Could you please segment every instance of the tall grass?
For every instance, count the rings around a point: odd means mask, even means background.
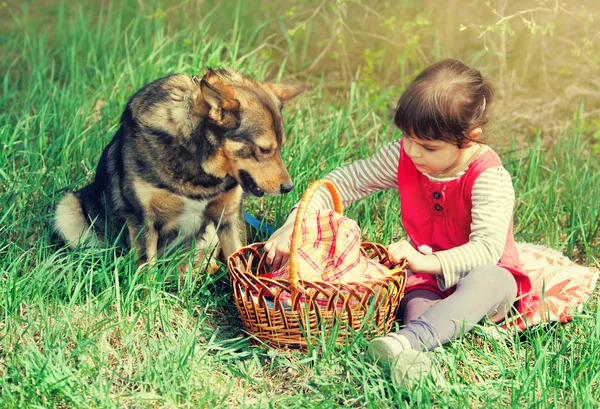
[[[11,408],[36,407],[410,407],[598,407],[600,399],[596,390],[600,376],[600,311],[596,295],[569,325],[547,325],[495,341],[480,330],[433,353],[448,382],[443,388],[426,379],[413,391],[399,387],[362,357],[367,341],[359,337],[345,348],[325,348],[304,354],[252,347],[243,334],[230,296],[226,270],[180,282],[171,259],[186,257],[178,252],[158,261],[152,277],[138,268],[132,254],[114,245],[102,250],[66,251],[51,233],[51,210],[62,193],[90,181],[102,149],[114,134],[125,102],[134,91],[151,80],[175,72],[197,73],[205,66],[233,66],[260,79],[283,77],[286,67],[274,65],[256,40],[262,27],[245,26],[240,1],[232,10],[234,27],[217,35],[209,31],[214,14],[206,13],[201,24],[166,24],[164,20],[133,15],[124,8],[57,7],[50,27],[40,29],[31,13],[17,12],[12,18],[13,30],[1,40],[5,56],[0,62],[2,89],[0,103],[0,406]],[[538,140],[525,150],[507,149],[501,153],[513,177],[517,195],[515,226],[518,239],[548,244],[581,262],[598,263],[600,170],[576,121],[549,150]],[[399,137],[386,113],[373,108],[373,98],[362,88],[353,84],[341,98],[326,99],[317,80],[313,90],[286,109],[285,120],[289,142],[282,153],[298,188],[288,196],[246,200],[247,210],[278,226],[309,182],[340,165],[371,154],[385,142]],[[397,195],[393,191],[376,194],[349,207],[347,214],[360,222],[366,238],[385,243],[402,236]],[[386,88],[379,97],[390,102],[397,98],[396,90]]]

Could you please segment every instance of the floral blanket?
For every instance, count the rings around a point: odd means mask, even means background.
[[[519,255],[523,270],[528,274],[532,282],[532,289],[530,293],[524,295],[524,303],[528,308],[520,315],[508,320],[501,328],[506,329],[510,327],[521,331],[544,322],[566,322],[570,320],[573,313],[580,311],[583,305],[589,298],[595,289],[600,270],[594,267],[589,267],[576,264],[555,250],[543,246],[526,243],[517,243]]]

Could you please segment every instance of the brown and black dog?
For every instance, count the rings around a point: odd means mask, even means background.
[[[130,246],[139,251],[140,262],[152,262],[168,246],[195,242],[198,250],[218,226],[217,236],[225,258],[244,245],[246,240],[241,208],[243,192],[256,197],[290,192],[294,187],[281,157],[280,150],[285,138],[281,112],[283,104],[303,91],[304,86],[260,83],[236,71],[207,69],[201,78],[178,74],[159,79],[145,86],[130,98],[121,117],[120,128],[102,153],[93,183],[64,196],[56,208],[54,221],[56,229],[70,247],[74,247],[81,243],[100,244],[127,225]],[[205,255],[199,250],[195,255],[198,263]]]

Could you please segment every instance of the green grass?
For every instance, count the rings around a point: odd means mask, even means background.
[[[197,73],[205,66],[232,66],[261,79],[276,79],[290,73],[262,49],[257,39],[263,27],[244,26],[241,18],[232,30],[211,32],[211,13],[199,24],[166,24],[165,20],[132,15],[123,8],[100,10],[60,6],[50,18],[53,25],[43,29],[14,9],[13,28],[2,40],[0,119],[0,404],[1,408],[45,407],[315,407],[598,407],[600,371],[600,310],[597,293],[570,324],[542,326],[497,342],[478,330],[434,353],[449,384],[441,388],[426,380],[414,390],[401,389],[362,357],[367,341],[359,337],[349,347],[318,350],[305,354],[255,348],[245,338],[230,294],[226,270],[179,284],[170,259],[186,255],[176,253],[157,262],[153,277],[137,269],[132,255],[119,248],[67,251],[55,240],[50,227],[52,208],[64,191],[90,182],[100,153],[115,132],[124,103],[135,90],[151,80],[175,72]],[[530,135],[530,146],[511,145],[512,135],[496,136],[506,142],[500,152],[513,177],[517,195],[515,229],[518,240],[548,244],[585,265],[597,265],[600,254],[600,171],[583,132],[578,112],[575,121],[551,147],[538,135]],[[314,89],[288,107],[285,120],[289,142],[282,153],[298,188],[288,196],[246,200],[247,210],[278,226],[308,183],[338,166],[373,153],[383,143],[398,137],[388,113],[371,108],[381,104],[355,84],[337,98],[325,98],[318,78],[314,79]],[[359,221],[367,239],[386,243],[402,236],[396,192],[383,192],[352,205],[347,214]],[[379,98],[393,105],[399,90],[385,89]],[[287,47],[302,49],[290,38]],[[242,16],[239,8],[232,7],[233,16]]]

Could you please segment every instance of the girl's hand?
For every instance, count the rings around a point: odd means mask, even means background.
[[[393,263],[400,263],[401,259],[405,258],[408,264],[407,267],[414,273],[424,273],[438,275],[442,275],[442,270],[441,265],[438,259],[435,255],[424,255],[417,250],[406,240],[402,240],[391,244],[387,247],[390,259]]]
[[[290,248],[289,249],[290,238],[292,234],[297,208],[291,212],[283,226],[274,232],[264,245],[264,250],[267,254],[266,259],[267,264],[271,265],[272,271],[276,271],[281,267],[286,264],[289,258]]]

